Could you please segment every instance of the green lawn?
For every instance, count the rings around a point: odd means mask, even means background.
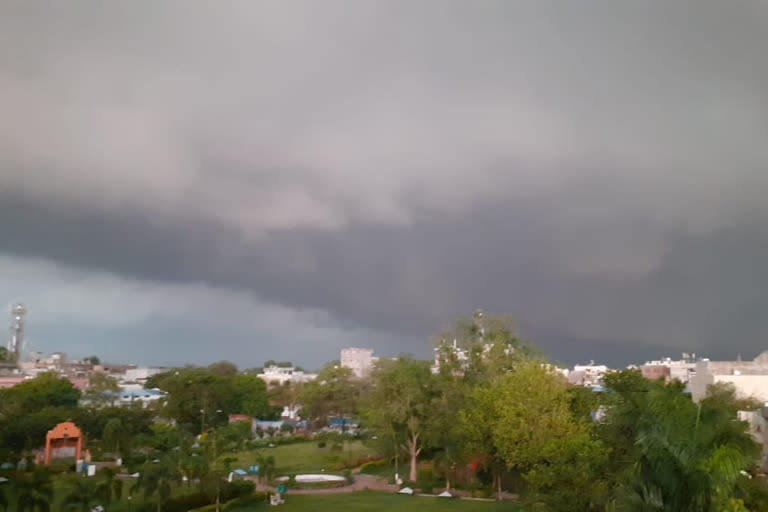
[[[337,472],[344,468],[345,463],[350,464],[364,457],[375,455],[375,451],[358,440],[343,442],[343,451],[339,452],[330,451],[330,443],[324,448],[319,448],[316,442],[305,442],[278,446],[274,448],[263,448],[259,450],[263,455],[275,457],[277,473],[282,474],[294,474],[320,471],[324,469],[328,472]],[[255,463],[254,452],[253,450],[236,453],[237,461],[231,466],[244,468]]]
[[[289,492],[285,497],[285,505],[278,507],[271,507],[267,504],[239,509],[231,509],[230,512],[248,512],[272,509],[287,512],[329,511],[338,512],[354,511],[359,512],[411,511],[428,512],[436,511],[443,512],[494,512],[519,510],[516,505],[509,502],[485,502],[453,499],[407,496],[390,493],[362,492],[343,494],[313,495],[295,495],[291,496]]]

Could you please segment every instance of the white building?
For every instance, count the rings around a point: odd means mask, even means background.
[[[640,368],[645,376],[654,369],[659,369],[666,368],[668,373],[663,375],[671,380],[675,379],[685,384],[689,383],[696,371],[695,353],[691,356],[684,354],[682,358],[678,360],[674,360],[668,357],[659,360],[649,361],[645,362]]]
[[[341,352],[340,363],[342,367],[351,369],[354,375],[358,378],[363,378],[369,375],[373,368],[373,366],[378,359],[377,357],[373,356],[373,349],[351,347],[342,349]]]
[[[126,369],[124,374],[120,378],[121,382],[142,383],[149,379],[152,376],[167,371],[163,368],[145,367],[134,367]]]
[[[573,371],[569,372],[566,377],[571,384],[587,386],[598,386],[602,384],[605,374],[609,372],[609,368],[605,365],[597,365],[592,361],[586,365],[575,365]]]
[[[706,359],[697,362],[695,373],[689,383],[693,400],[697,401],[705,397],[709,385],[719,383],[731,383],[735,388],[738,396],[745,398],[751,397],[768,404],[768,350],[757,356],[753,361],[710,361]]]
[[[761,446],[761,460],[760,465],[763,470],[768,468],[768,434],[768,407],[751,411],[738,411],[737,416],[740,421],[744,421],[748,423],[750,433],[754,441]]]
[[[313,380],[317,377],[318,374],[306,373],[302,370],[296,370],[295,367],[286,367],[271,366],[264,368],[263,372],[257,375],[260,378],[266,382],[268,386],[277,385],[282,385],[287,382],[296,383],[301,383]]]
[[[141,403],[145,407],[149,404],[163,399],[167,396],[164,391],[157,389],[144,389],[140,384],[133,384],[131,385],[126,385],[121,387],[119,392],[116,395],[116,403],[120,405],[131,405],[137,403]]]

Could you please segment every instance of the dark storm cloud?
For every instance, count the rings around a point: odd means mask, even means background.
[[[391,351],[412,350],[412,340],[477,307],[513,314],[524,332],[539,333],[548,349],[577,359],[581,347],[649,347],[717,351],[724,339],[745,353],[761,349],[766,335],[758,316],[768,305],[764,259],[768,238],[759,221],[768,215],[763,196],[768,187],[768,70],[763,60],[768,10],[759,2],[612,2],[584,4],[486,2],[329,2],[319,11],[315,3],[199,4],[168,2],[153,5],[82,3],[76,7],[23,1],[6,5],[0,21],[0,178],[0,251],[154,282],[197,283],[244,291],[271,303],[328,311],[336,324],[389,331],[405,340]]]

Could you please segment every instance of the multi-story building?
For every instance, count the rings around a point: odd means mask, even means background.
[[[685,384],[687,384],[695,374],[696,370],[695,354],[689,356],[689,354],[684,354],[680,360],[673,360],[670,358],[664,358],[660,360],[648,361],[639,367],[644,377],[651,379],[657,379],[662,378],[668,381],[675,379]]]
[[[120,381],[126,383],[135,383],[144,384],[150,377],[166,371],[166,368],[152,367],[130,367],[125,369],[124,373],[118,377]]]
[[[270,366],[264,368],[262,373],[256,375],[263,380],[269,385],[281,385],[287,382],[296,383],[303,383],[315,379],[318,374],[306,373],[302,370],[298,370],[294,367],[288,367]]]
[[[711,361],[707,359],[703,359],[697,362],[695,372],[690,381],[689,385],[693,399],[697,401],[706,396],[708,386],[717,383],[730,383],[735,387],[738,397],[751,397],[768,404],[768,351],[764,351],[751,361]]]
[[[597,365],[591,360],[590,363],[586,365],[575,365],[573,370],[568,373],[567,378],[569,383],[575,385],[591,386],[592,387],[602,385],[603,379],[606,373],[608,373],[609,369],[606,365]]]
[[[378,358],[373,355],[373,349],[349,347],[341,350],[341,354],[340,363],[342,367],[351,369],[354,375],[358,378],[363,378],[368,376],[372,370],[374,365]]]

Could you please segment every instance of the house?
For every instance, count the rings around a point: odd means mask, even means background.
[[[695,374],[696,365],[695,354],[690,355],[684,352],[681,359],[676,360],[666,357],[660,360],[648,361],[639,367],[640,370],[644,377],[653,380],[662,378],[667,381],[673,380],[677,380],[685,384],[689,383],[691,379]]]
[[[337,417],[332,417],[328,419],[328,425],[327,429],[332,431],[345,432],[355,432],[358,428],[358,424],[356,420],[347,418]]]
[[[120,405],[130,405],[136,403],[140,403],[145,407],[149,404],[159,401],[165,398],[167,394],[163,391],[158,389],[146,389],[138,385],[134,384],[120,387],[120,391],[114,394],[116,403]]]
[[[751,411],[738,411],[738,420],[748,422],[750,433],[754,441],[761,446],[761,465],[763,470],[768,469],[768,408],[765,407],[760,409]]]
[[[257,376],[266,382],[268,386],[282,385],[287,382],[296,383],[301,383],[313,380],[317,377],[318,374],[306,373],[302,370],[291,367],[270,366],[264,368],[262,373],[259,373]]]
[[[253,423],[253,419],[251,416],[243,414],[230,414],[228,418],[228,422],[230,423],[241,422],[245,422],[251,424]]]
[[[751,361],[711,361],[707,359],[702,359],[696,363],[696,370],[689,383],[693,400],[697,401],[705,397],[709,385],[719,383],[731,383],[735,388],[738,396],[744,398],[751,397],[768,404],[768,351],[764,351]]]
[[[373,355],[373,349],[350,347],[341,350],[340,359],[340,363],[342,367],[351,369],[356,378],[364,378],[368,376],[372,370],[374,365],[378,358]]]
[[[575,365],[573,371],[570,371],[566,377],[569,383],[573,385],[590,386],[588,387],[598,386],[602,384],[604,376],[610,369],[604,365],[596,365],[592,360],[588,365]]]

